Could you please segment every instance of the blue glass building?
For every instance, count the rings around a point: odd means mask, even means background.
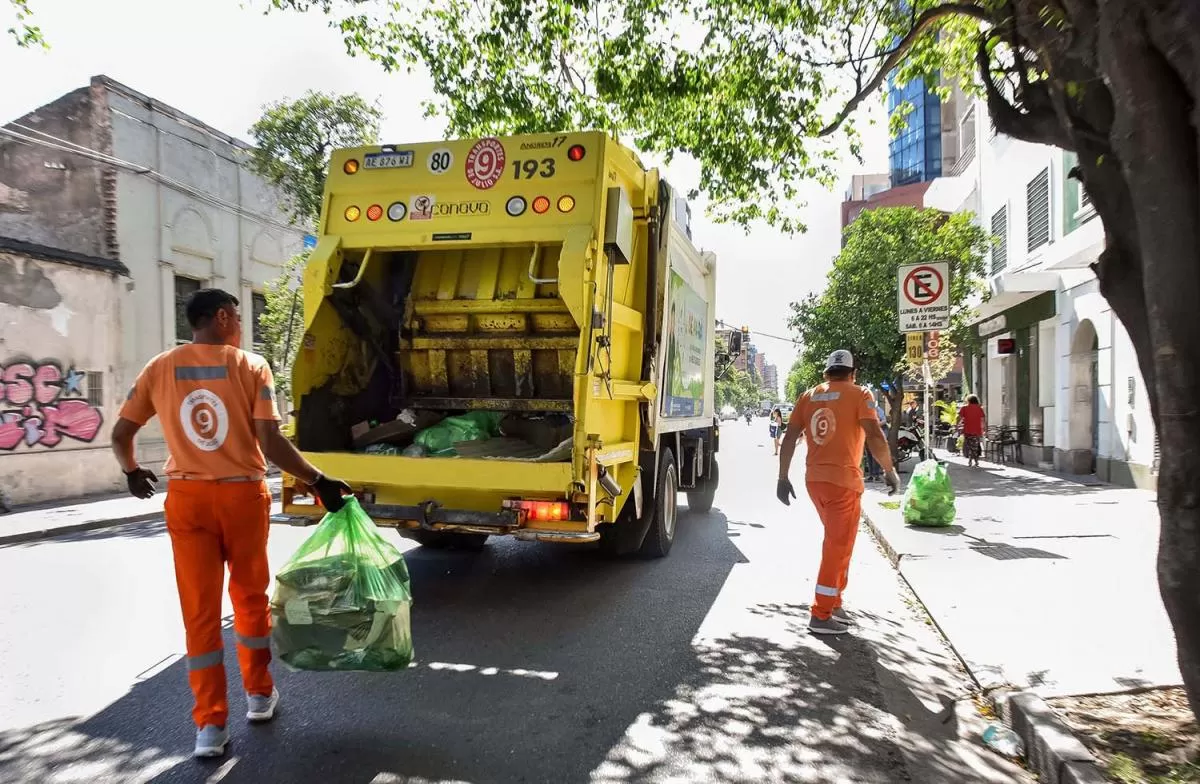
[[[907,116],[907,126],[897,137],[890,140],[889,147],[891,186],[895,187],[931,180],[942,176],[941,100],[922,80],[897,86],[893,75],[888,78],[888,109],[889,119],[904,102],[912,103],[913,109]]]

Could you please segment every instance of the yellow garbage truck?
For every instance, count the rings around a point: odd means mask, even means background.
[[[678,494],[683,492],[693,513],[710,509],[718,481],[718,425],[714,412],[716,258],[692,245],[688,203],[632,152],[602,132],[579,132],[342,149],[333,154],[323,202],[319,236],[305,268],[302,288],[304,329],[293,368],[294,440],[320,470],[348,481],[372,518],[429,547],[479,548],[490,536],[507,535],[540,542],[596,543],[612,554],[667,555],[675,538]],[[316,501],[293,479],[285,476],[280,523],[311,524],[322,512]]]

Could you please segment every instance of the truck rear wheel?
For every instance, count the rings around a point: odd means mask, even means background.
[[[654,558],[661,558],[667,556],[673,543],[676,529],[678,493],[678,471],[672,450],[664,448],[661,455],[655,495],[651,508],[645,512],[652,515],[649,528],[639,550],[642,555]]]
[[[706,513],[712,509],[719,480],[719,471],[716,459],[714,455],[710,460],[709,474],[705,478],[700,487],[687,492],[689,512]]]
[[[488,534],[462,533],[455,533],[443,531],[435,531],[419,530],[412,533],[412,538],[423,546],[433,549],[458,549],[470,551],[479,551],[484,547],[488,538]]]

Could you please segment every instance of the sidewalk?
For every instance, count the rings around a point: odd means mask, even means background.
[[[984,689],[1006,686],[1028,689],[1044,697],[1122,691],[1134,688],[1180,684],[1174,636],[1159,595],[1155,567],[1159,522],[1153,493],[1101,484],[1085,484],[1052,475],[987,463],[975,470],[953,455],[948,466],[956,494],[957,524],[947,528],[918,528],[904,525],[900,510],[885,508],[887,501],[898,507],[899,495],[891,497],[869,485],[863,500],[864,516],[908,582]]]
[[[153,521],[162,517],[166,493],[159,491],[150,499],[142,500],[124,494],[57,503],[49,503],[19,508],[8,514],[0,515],[0,546],[36,540],[48,537],[119,525]],[[268,485],[277,501],[282,478],[274,476],[267,479]]]

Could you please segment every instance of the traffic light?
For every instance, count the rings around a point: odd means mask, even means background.
[[[748,326],[744,325],[741,327],[742,341],[743,346],[748,346],[750,341],[750,331]]]

